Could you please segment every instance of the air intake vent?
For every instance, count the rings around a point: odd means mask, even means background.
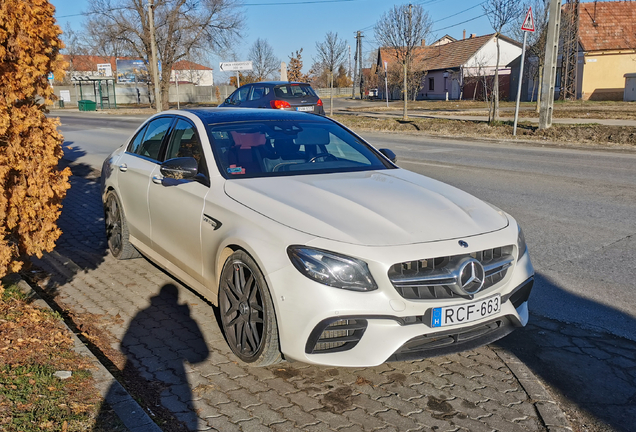
[[[311,354],[346,351],[355,347],[362,337],[367,327],[367,320],[361,319],[329,319],[321,322],[312,332],[306,346],[306,353]]]

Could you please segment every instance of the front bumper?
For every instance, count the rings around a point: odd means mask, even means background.
[[[377,261],[366,259],[379,288],[370,292],[355,292],[325,286],[308,279],[290,265],[267,276],[276,309],[282,353],[288,358],[308,363],[337,366],[364,367],[378,365],[390,360],[403,360],[441,355],[474,348],[494,341],[508,334],[516,327],[524,326],[528,319],[527,301],[532,287],[534,270],[527,253],[516,262],[505,279],[492,290],[483,294],[481,299],[498,293],[501,297],[501,307],[498,313],[470,323],[438,328],[431,327],[430,314],[433,307],[460,305],[470,301],[465,299],[435,300],[408,300],[401,297],[386,276],[387,266],[382,267]],[[335,338],[344,338],[345,343],[333,349],[315,349],[324,330],[332,331]]]

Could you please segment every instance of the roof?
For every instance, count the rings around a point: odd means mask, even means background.
[[[416,63],[423,63],[423,69],[428,70],[436,70],[457,68],[464,64],[489,41],[494,37],[494,33],[482,36],[464,39],[435,46],[431,46],[415,47],[413,53],[413,61]],[[397,60],[395,49],[391,48],[381,47],[380,52],[381,60],[391,63]],[[499,38],[520,47],[521,44],[503,35]]]
[[[69,63],[73,70],[78,71],[84,72],[97,71],[97,64],[104,64],[109,63],[113,71],[116,70],[116,58],[112,56],[102,56],[80,55],[63,55],[64,61]]]
[[[213,70],[213,68],[212,68],[195,63],[190,61],[185,60],[182,60],[175,62],[172,67],[172,70],[201,70],[199,71],[208,70]]]
[[[625,49],[636,49],[636,2],[624,1],[612,1],[607,2],[581,3],[579,17],[579,41],[584,51],[595,51]]]

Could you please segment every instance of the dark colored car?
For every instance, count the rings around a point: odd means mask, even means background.
[[[277,81],[275,82],[260,82],[243,85],[234,92],[219,106],[224,107],[259,108],[281,109],[283,110],[307,112],[321,115],[325,115],[322,101],[309,84],[296,82]]]

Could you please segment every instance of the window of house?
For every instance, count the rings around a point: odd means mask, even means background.
[[[435,87],[434,89],[434,79],[435,78],[431,77],[429,79],[429,91],[434,91]]]

